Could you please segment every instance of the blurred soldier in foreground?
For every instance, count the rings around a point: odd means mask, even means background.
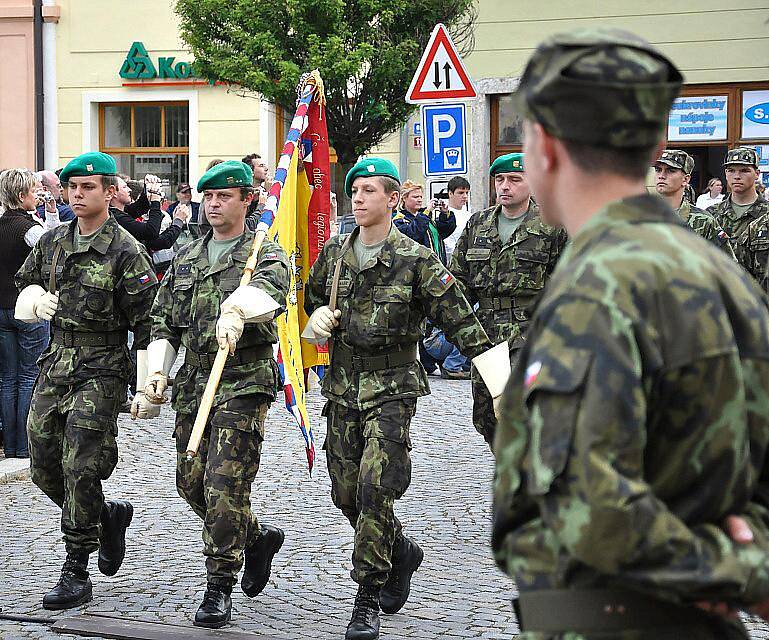
[[[760,289],[733,260],[689,230],[669,206],[645,190],[647,166],[658,157],[670,107],[683,79],[673,64],[644,40],[620,30],[592,29],[553,36],[536,48],[513,99],[525,122],[525,154],[531,184],[546,223],[565,226],[571,240],[539,304],[502,401],[495,446],[497,463],[492,544],[498,563],[515,581],[520,593],[517,608],[524,639],[716,639],[749,637],[738,618],[719,614],[761,603],[764,612],[769,591],[766,461],[769,434],[769,309]]]
[[[524,154],[512,153],[497,158],[490,167],[490,174],[494,180],[497,197],[497,206],[473,214],[457,243],[450,267],[471,304],[478,304],[477,315],[487,333],[495,344],[508,341],[511,360],[523,344],[531,313],[553,270],[566,242],[566,233],[543,223],[537,206],[531,198],[531,192],[525,169]],[[474,426],[490,446],[493,442],[496,425],[492,399],[484,382],[474,369],[472,385]]]
[[[699,235],[713,243],[734,259],[734,253],[732,249],[729,237],[712,215],[694,206],[689,200],[684,197],[685,187],[689,185],[690,177],[695,165],[694,158],[688,155],[685,151],[666,149],[654,163],[656,190],[661,195],[687,225]]]
[[[251,487],[259,467],[267,409],[276,396],[279,375],[272,348],[278,339],[274,316],[283,307],[289,284],[289,261],[280,246],[265,239],[250,284],[239,286],[255,234],[245,229],[246,211],[253,198],[252,170],[240,161],[226,161],[213,167],[202,176],[196,189],[203,194],[206,214],[212,228],[204,237],[182,247],[162,283],[152,310],[152,341],[148,347],[148,374],[143,392],[134,403],[133,412],[138,418],[152,403],[163,402],[168,376],[180,345],[185,345],[185,360],[174,380],[172,403],[176,412],[177,490],[203,522],[203,539],[207,573],[207,590],[193,622],[196,626],[220,628],[231,618],[231,590],[245,561],[242,589],[252,599],[263,590],[268,581],[272,559],[283,543],[284,533],[280,529],[259,523],[250,506]],[[227,347],[230,351],[197,455],[190,461],[185,454],[203,393],[218,349]]]
[[[359,161],[346,176],[345,191],[351,199],[357,226],[349,236],[330,238],[309,274],[304,305],[310,318],[304,337],[321,343],[331,338],[331,362],[322,383],[322,393],[328,400],[323,413],[329,419],[325,447],[332,488],[332,500],[355,529],[352,578],[359,585],[352,617],[346,633],[346,640],[372,640],[379,637],[379,610],[393,614],[403,607],[409,595],[411,578],[424,557],[417,543],[404,535],[393,505],[405,492],[411,481],[410,422],[416,408],[416,399],[430,393],[426,373],[416,357],[422,324],[426,317],[445,332],[449,340],[472,358],[493,346],[453,277],[434,252],[401,233],[392,223],[392,212],[399,200],[399,174],[392,162],[376,157]],[[509,369],[506,347],[503,356]]]
[[[116,574],[125,556],[125,531],[132,519],[133,507],[128,501],[104,500],[101,482],[109,478],[118,461],[117,436],[117,414],[127,392],[127,372],[132,370],[127,347],[127,330],[133,331],[138,353],[138,377],[142,377],[150,328],[149,314],[158,284],[147,254],[107,211],[115,191],[116,162],[107,154],[92,152],[74,158],[61,173],[62,183],[68,186],[69,200],[76,219],[43,235],[15,277],[20,293],[16,306],[16,318],[29,322],[51,321],[52,341],[40,360],[41,372],[36,385],[27,425],[33,482],[62,509],[61,525],[67,554],[59,582],[42,600],[45,609],[67,609],[91,600],[92,587],[88,571],[89,554],[99,549],[98,569],[108,577]]]

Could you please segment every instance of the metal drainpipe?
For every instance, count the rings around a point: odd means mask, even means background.
[[[44,152],[44,164],[46,169],[55,170],[58,164],[58,114],[56,36],[57,22],[43,22],[42,30],[43,40],[43,75],[44,115],[43,126],[45,147]],[[43,0],[43,6],[55,6],[57,0]]]
[[[43,24],[42,13],[42,0],[34,0],[34,56],[35,92],[35,162],[37,170],[44,169],[44,151],[45,147],[44,132],[44,102],[43,79],[43,51],[42,28]]]

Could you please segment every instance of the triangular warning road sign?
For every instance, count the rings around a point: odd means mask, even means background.
[[[476,98],[477,93],[446,28],[443,24],[437,24],[432,33],[406,95],[406,102],[413,104],[451,100]]]

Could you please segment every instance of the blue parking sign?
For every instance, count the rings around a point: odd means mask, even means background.
[[[447,104],[423,105],[421,108],[423,140],[423,168],[425,177],[463,174],[467,173],[466,130],[466,113],[465,104],[461,103]]]

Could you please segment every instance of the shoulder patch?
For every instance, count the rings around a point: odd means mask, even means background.
[[[180,264],[176,272],[179,275],[186,275],[190,274],[192,269],[192,265],[189,263]]]

